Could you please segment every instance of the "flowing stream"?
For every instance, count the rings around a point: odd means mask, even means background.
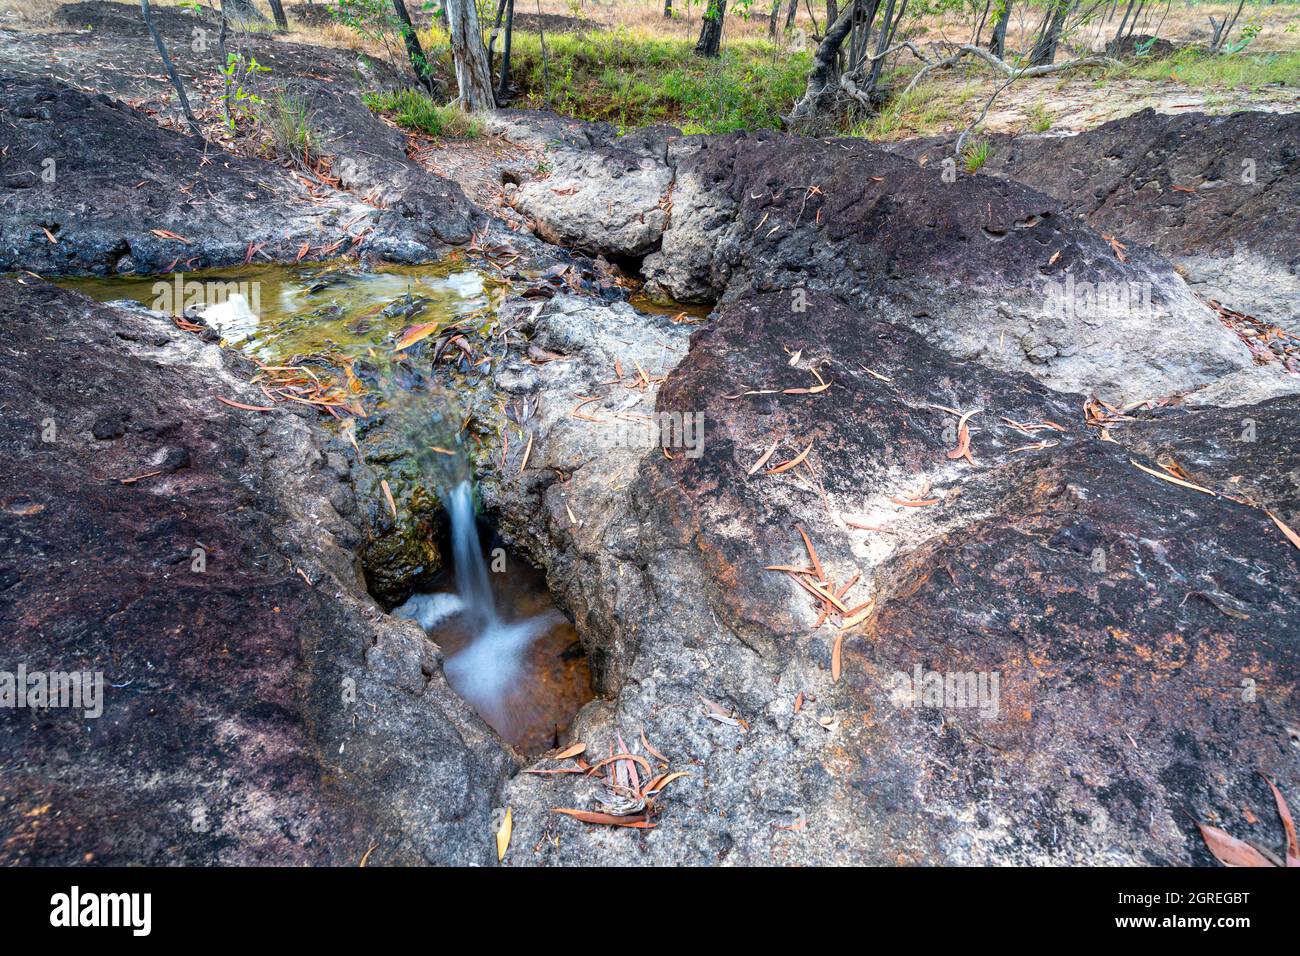
[[[479,540],[471,483],[464,480],[445,496],[450,519],[455,590],[417,594],[393,611],[396,616],[415,620],[442,646],[445,654],[444,671],[451,686],[467,700],[502,737],[527,753],[549,748],[575,709],[589,697],[589,675],[571,623],[550,604],[529,597],[540,592],[540,577],[534,570],[500,552],[494,560],[502,562],[500,572],[490,572]],[[508,599],[506,614],[499,610],[493,580]]]
[[[430,490],[440,488],[450,520],[452,572],[433,581],[434,592],[416,594],[392,613],[418,622],[443,650],[446,679],[505,740],[529,756],[549,749],[582,705],[592,698],[591,676],[575,630],[554,605],[541,574],[525,562],[496,550],[490,571],[479,538],[472,488],[463,456],[451,461],[426,449],[454,441],[438,431],[442,409],[429,405],[433,393],[404,390],[403,377],[390,375],[382,390],[389,415],[402,423],[399,440],[408,447],[420,481]],[[328,370],[389,353],[397,334],[417,323],[460,324],[469,331],[491,318],[492,292],[501,282],[463,263],[449,262],[435,265],[364,270],[348,263],[304,266],[250,266],[181,275],[66,279],[59,282],[100,300],[131,299],[161,311],[175,313],[192,308],[232,346],[266,363],[316,363],[321,356],[335,356]]]

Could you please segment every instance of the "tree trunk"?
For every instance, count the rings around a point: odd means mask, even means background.
[[[498,104],[505,104],[509,99],[510,67],[514,5],[514,0],[507,0],[507,8],[505,18],[505,31],[503,51],[496,97]]]
[[[288,23],[284,8],[281,0],[268,0],[272,9],[275,22],[278,30],[284,32],[288,30]]]
[[[842,70],[842,57],[843,53],[842,45],[840,50],[837,50],[836,55],[831,65],[831,73],[828,82],[837,83]],[[828,25],[833,24],[838,18],[839,13],[837,0],[826,0],[826,21]]]
[[[774,40],[777,36],[781,7],[781,0],[773,0],[773,4],[769,19],[768,32],[769,39]]]
[[[192,111],[182,82],[168,54],[162,37],[157,30],[152,20],[149,0],[141,0],[142,17],[163,62],[167,74],[176,92],[184,116],[194,135],[202,139],[202,133]]]
[[[476,3],[472,0],[446,0],[445,7],[448,15],[451,50],[459,92],[456,103],[466,112],[476,112],[493,109],[495,105],[491,73],[479,28]]]
[[[1070,0],[1057,0],[1051,12],[1050,17],[1036,42],[1030,55],[1029,66],[1050,65],[1054,60],[1061,33],[1067,13],[1071,5]]]
[[[798,0],[789,0],[784,28],[788,31],[792,29],[794,25],[798,7]]]
[[[673,15],[673,0],[665,0],[663,15],[665,19],[671,19]]]
[[[393,5],[400,24],[401,31],[409,59],[416,76],[431,95],[436,91],[430,66],[420,43],[406,6],[404,0],[393,0]]]
[[[835,90],[830,84],[831,70],[842,45],[852,28],[854,7],[850,6],[830,25],[814,56],[814,64],[808,75],[804,94],[792,110],[789,119],[789,125],[797,127],[811,122],[823,108],[826,100]]]
[[[720,56],[720,46],[726,9],[726,0],[709,0],[703,21],[702,30],[694,51],[698,55],[714,58]]]
[[[990,52],[1000,59],[1005,59],[1005,39],[1013,0],[1005,0],[1005,5],[994,27],[989,47]]]

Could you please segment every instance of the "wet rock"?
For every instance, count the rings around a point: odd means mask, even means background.
[[[600,755],[619,738],[657,765],[640,735],[688,776],[663,793],[654,830],[623,830],[556,818],[553,807],[593,809],[604,794],[595,780],[523,775],[510,782],[505,798],[515,811],[511,863],[1208,863],[1194,820],[1211,820],[1270,846],[1283,839],[1257,768],[1279,775],[1288,794],[1300,787],[1300,762],[1287,734],[1300,712],[1296,579],[1300,556],[1261,510],[1159,480],[1130,462],[1155,463],[1080,426],[1076,401],[1028,378],[957,362],[916,335],[813,292],[801,314],[787,292],[739,298],[693,336],[689,353],[655,366],[634,411],[654,392],[656,412],[704,415],[702,454],[638,447],[615,432],[613,447],[593,453],[628,388],[610,383],[609,360],[622,349],[644,357],[672,343],[672,325],[618,339],[614,311],[552,299],[526,326],[545,348],[573,357],[539,369],[529,469],[484,449],[484,498],[513,542],[541,561],[591,653],[605,697],[582,711],[570,734]],[[838,631],[839,615],[817,629],[818,610],[804,589],[769,565],[806,566],[810,559],[796,526],[814,541],[824,572],[851,605],[875,601],[865,620]],[[947,674],[972,674],[971,699],[942,696]],[[960,414],[969,416],[971,462],[954,456]],[[748,474],[773,443],[765,470],[809,453],[801,467]],[[939,699],[903,693],[919,671],[921,693],[939,673]],[[831,679],[838,637],[843,676]]]
[[[12,864],[355,864],[372,848],[369,863],[487,864],[493,857],[491,813],[513,757],[444,683],[434,648],[414,624],[387,619],[365,594],[352,563],[358,531],[329,504],[324,473],[309,466],[321,457],[325,439],[296,414],[245,412],[216,402],[217,396],[258,404],[250,366],[144,309],[105,306],[34,279],[0,280],[0,301],[10,353],[0,372],[0,581],[5,582],[0,624],[7,636],[4,670],[101,672],[103,716],[87,719],[79,709],[0,709],[0,861]],[[111,442],[90,438],[94,424],[113,414],[125,395],[139,423]],[[182,449],[189,465],[172,472],[154,463]]]
[[[1251,365],[1249,353],[1161,259],[1139,249],[1122,253],[1096,233],[1061,216],[1057,203],[1036,192],[985,177],[957,174],[950,182],[940,167],[921,168],[861,140],[825,141],[767,132],[673,138],[667,131],[639,139],[606,141],[599,129],[586,134],[596,145],[584,148],[575,133],[553,153],[553,176],[520,189],[540,234],[589,249],[598,248],[629,222],[652,227],[619,250],[630,255],[658,244],[642,263],[650,294],[688,302],[731,301],[748,292],[802,287],[834,293],[846,301],[919,332],[959,358],[1032,375],[1057,388],[1131,400],[1187,390]],[[647,188],[618,186],[634,158]],[[657,189],[664,176],[650,177],[647,163],[672,169],[667,190]],[[609,160],[621,148],[628,162]]]
[[[992,154],[981,171],[1015,179],[1059,200],[1064,212],[1106,233],[1145,244],[1177,262],[1196,291],[1241,311],[1300,332],[1300,240],[1295,229],[1280,227],[1300,204],[1300,113],[1238,112],[1218,117],[1193,112],[1168,116],[1148,109],[1074,136],[990,136]],[[917,159],[925,155],[932,164],[944,154],[945,139],[929,139],[898,144],[890,148]]]
[[[411,222],[398,212],[383,212],[342,193],[328,191],[315,200],[299,182],[273,163],[226,154],[214,159],[197,139],[162,128],[120,101],[75,90],[55,80],[0,76],[0,102],[10,120],[0,126],[0,195],[7,212],[0,224],[0,270],[24,269],[49,274],[164,272],[238,263],[296,259],[306,243],[305,258],[324,258],[362,250],[377,257],[431,259],[445,247],[434,229]]]

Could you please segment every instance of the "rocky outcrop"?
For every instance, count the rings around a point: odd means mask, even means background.
[[[733,301],[747,292],[799,287],[830,292],[889,321],[912,328],[960,359],[1029,374],[1060,390],[1097,393],[1117,403],[1190,390],[1252,365],[1249,353],[1160,258],[1137,248],[1126,251],[1061,215],[1056,202],[1010,182],[917,166],[863,141],[824,141],[765,132],[709,137],[672,137],[670,130],[612,140],[599,130],[588,130],[586,141],[574,134],[554,148],[552,177],[521,187],[518,201],[541,235],[589,250],[635,256],[657,245],[642,261],[648,292],[686,302]]]
[[[331,171],[343,188],[391,211],[409,228],[429,234],[430,241],[462,245],[487,224],[487,217],[468,201],[458,184],[432,174],[406,157],[407,143],[404,133],[375,116],[356,93],[312,80],[294,80],[283,85],[282,94],[300,103],[321,152],[331,157]]]
[[[488,863],[492,858],[492,810],[514,757],[445,684],[437,651],[415,624],[386,617],[365,594],[352,561],[361,534],[339,511],[349,511],[352,477],[345,442],[326,443],[287,402],[268,412],[247,411],[218,400],[262,404],[248,365],[154,312],[98,305],[35,279],[0,280],[0,306],[8,352],[0,378],[0,624],[7,636],[1,671],[101,673],[103,715],[87,719],[81,710],[0,707],[0,860],[7,864],[227,864]]]
[[[1195,821],[1212,821],[1271,847],[1283,839],[1257,768],[1278,776],[1288,794],[1300,785],[1300,763],[1288,734],[1300,707],[1295,583],[1300,555],[1261,509],[1164,481],[1136,467],[1157,464],[1082,427],[1075,400],[1021,377],[956,362],[915,335],[814,292],[800,313],[789,291],[742,298],[722,309],[679,362],[671,325],[620,346],[618,314],[568,299],[544,304],[525,326],[565,358],[532,370],[520,360],[502,366],[498,384],[530,408],[531,457],[521,475],[517,452],[483,451],[484,495],[506,534],[545,566],[553,589],[574,613],[609,699],[587,706],[570,733],[599,758],[613,745],[690,772],[662,795],[649,831],[596,826],[554,815],[553,808],[595,809],[608,795],[592,777],[520,775],[506,788],[515,823],[510,863],[1209,863]],[[645,449],[617,431],[617,410],[642,411],[654,390],[656,413],[703,415],[702,446]],[[857,623],[833,613],[819,628],[819,604],[780,567],[811,564],[799,528],[813,541],[823,573],[849,607],[874,602]],[[1287,441],[1263,429],[1268,444],[1243,445],[1233,470],[1268,469]],[[972,675],[971,700],[927,698],[929,675]],[[612,428],[614,448],[592,453]],[[966,412],[970,442],[957,437]]]
[[[322,185],[310,193],[304,183],[270,162],[210,151],[197,139],[165,129],[117,100],[81,92],[57,81],[0,77],[0,97],[7,119],[0,127],[0,203],[6,211],[0,223],[0,270],[24,269],[47,274],[168,272],[247,262],[310,260],[359,253],[400,261],[428,261],[452,243],[465,241],[474,222],[483,219],[454,184],[441,182],[438,213],[425,220],[399,204],[387,211]],[[426,202],[413,211],[430,209]]]
[[[1238,310],[1300,333],[1300,241],[1294,228],[1280,228],[1300,205],[1300,113],[1239,112],[1217,117],[1194,112],[1168,116],[1149,109],[1074,136],[1032,135],[990,137],[991,155],[981,171],[1017,180],[1056,199],[1065,212],[1100,231],[1150,246],[1178,264],[1195,290]],[[913,158],[939,162],[947,142],[940,139],[906,142],[889,147]]]

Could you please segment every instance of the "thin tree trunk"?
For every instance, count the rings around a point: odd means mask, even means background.
[[[509,100],[510,77],[510,62],[512,43],[512,34],[514,7],[514,0],[507,0],[508,4],[505,19],[505,33],[501,66],[496,97],[499,104],[504,104]]]
[[[288,23],[284,8],[281,0],[269,0],[270,5],[272,10],[277,29],[282,32],[288,31]]]
[[[793,28],[797,14],[798,0],[789,0],[784,28],[787,32]]]
[[[1038,38],[1030,55],[1029,66],[1050,65],[1054,60],[1065,18],[1070,7],[1070,0],[1057,0],[1044,29]]]
[[[202,139],[202,132],[192,111],[182,82],[167,52],[163,39],[152,21],[149,0],[141,0],[142,17],[163,62],[167,74],[176,92],[184,116],[194,135]]]
[[[476,3],[472,0],[447,0],[445,7],[448,14],[451,50],[459,91],[457,102],[467,113],[489,110],[495,108],[491,72],[479,28]]]
[[[775,39],[778,31],[778,25],[780,17],[781,4],[781,0],[773,0],[773,6],[769,18],[768,33],[769,39]]]
[[[663,15],[665,19],[671,19],[673,15],[673,0],[665,0]]]
[[[853,17],[853,7],[844,11],[834,23],[830,25],[814,56],[814,65],[808,76],[804,94],[790,113],[790,126],[799,126],[812,121],[822,109],[829,90],[833,92],[830,82],[832,66],[845,39],[852,29]]]
[[[726,0],[708,0],[708,6],[705,12],[701,32],[694,51],[698,55],[713,58],[720,56],[720,48],[726,9]]]
[[[412,22],[404,0],[393,0],[393,5],[400,24],[401,31],[409,60],[417,78],[430,94],[435,93],[435,85],[432,78],[432,71],[421,45]]]
[[[841,44],[841,48],[836,52],[836,56],[832,63],[832,70],[830,78],[830,82],[837,82],[842,70],[843,49]],[[834,23],[838,18],[839,13],[837,0],[826,0],[826,17],[828,25]]]
[[[1012,5],[1012,0],[1005,0],[1005,6],[995,25],[989,48],[992,53],[1000,59],[1005,59],[1005,41]]]

